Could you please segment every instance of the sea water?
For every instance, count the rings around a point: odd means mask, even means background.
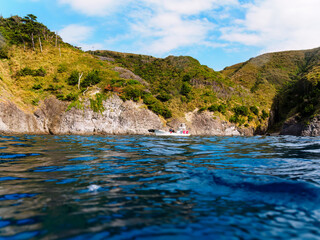
[[[320,138],[292,137],[195,137],[117,136],[0,136],[0,239],[207,239],[320,239]]]

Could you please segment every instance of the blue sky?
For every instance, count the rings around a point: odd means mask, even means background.
[[[250,58],[266,52],[288,50],[296,50],[320,47],[320,19],[319,15],[320,5],[320,0],[0,0],[0,14],[4,17],[15,15],[24,16],[31,13],[37,16],[39,21],[58,33],[65,41],[81,47],[85,50],[93,49],[94,50],[101,49],[150,55],[158,57],[165,57],[169,55],[186,55],[194,57],[204,64],[216,70],[220,70],[227,66],[248,60]]]

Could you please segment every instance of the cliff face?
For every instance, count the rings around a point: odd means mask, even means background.
[[[280,133],[282,135],[304,136],[320,136],[320,115],[316,115],[316,116],[312,118],[310,122],[306,124],[299,121],[294,118],[292,118],[286,121],[283,126]]]
[[[73,108],[66,112],[67,104],[54,98],[46,99],[33,114],[23,112],[12,103],[0,103],[0,132],[8,134],[148,134],[148,129],[155,128],[160,128],[162,124],[159,117],[152,112],[131,101],[124,102],[116,96],[114,96],[103,102],[105,110],[102,114],[94,112],[89,108],[79,109]]]
[[[94,112],[87,105],[82,109],[73,108],[66,112],[68,104],[53,97],[45,100],[41,103],[39,108],[33,113],[27,113],[18,108],[15,104],[8,102],[0,103],[0,132],[6,134],[142,134],[147,135],[149,129],[165,129],[169,127],[163,126],[160,118],[150,110],[146,109],[143,105],[130,101],[123,102],[118,96],[115,95],[102,102],[105,110],[101,113]],[[177,129],[181,122],[185,122],[192,135],[208,135],[227,136],[252,135],[252,132],[242,132],[233,125],[229,123],[220,121],[219,119],[213,119],[212,113],[205,112],[200,114],[195,111],[187,114],[185,119],[181,121],[176,119],[171,122],[171,126]]]

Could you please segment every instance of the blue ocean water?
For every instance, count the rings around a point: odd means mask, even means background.
[[[320,138],[290,137],[196,137],[180,138],[148,136],[0,136],[0,239],[180,239],[320,239]]]

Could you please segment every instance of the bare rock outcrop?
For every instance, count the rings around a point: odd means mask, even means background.
[[[295,117],[293,117],[289,119],[284,123],[280,132],[280,135],[287,135],[300,136],[302,132],[304,125],[298,121]]]
[[[159,117],[154,113],[138,104],[131,101],[123,102],[118,96],[114,96],[103,103],[105,111],[102,113],[93,112],[90,108],[80,109],[73,108],[62,116],[60,124],[55,126],[52,132],[57,132],[60,134],[85,134],[89,133],[102,134],[149,134],[148,129],[160,128],[162,124]]]
[[[214,117],[212,113],[208,112],[202,112],[200,113],[196,111],[194,111],[186,114],[187,124],[187,125],[190,130],[191,134],[196,135],[201,135],[206,136],[204,135],[223,136],[236,136],[245,135],[249,136],[253,135],[253,131],[249,130],[245,132],[238,128],[234,125],[228,122],[222,121],[218,117]]]
[[[101,113],[94,112],[88,107],[89,103],[85,103],[83,109],[73,108],[67,112],[67,103],[60,101],[55,98],[51,98],[44,100],[40,106],[33,114],[24,112],[11,102],[4,103],[0,103],[0,132],[8,134],[149,134],[148,129],[157,128],[161,128],[162,124],[160,118],[154,113],[140,105],[131,101],[124,102],[117,96],[113,96],[102,103],[105,110]]]
[[[142,84],[146,86],[147,86],[150,84],[147,82],[139,76],[135,74],[131,71],[127,69],[120,67],[115,67],[114,70],[118,72],[120,77],[126,79],[133,79],[138,81]]]
[[[12,134],[39,134],[43,133],[43,126],[38,122],[36,117],[32,114],[28,113],[26,113],[20,109],[14,104],[11,102],[4,102],[0,103],[0,131],[1,133]]]
[[[320,115],[317,115],[313,117],[310,122],[306,123],[299,121],[297,118],[293,117],[287,120],[283,125],[281,130],[280,135],[284,135],[303,136],[320,136]]]
[[[253,135],[253,131],[240,129],[230,123],[221,121],[218,117],[214,117],[212,113],[208,112],[200,112],[195,111],[186,114],[185,118],[181,119],[175,119],[165,128],[160,118],[154,113],[146,108],[145,105],[129,101],[123,102],[117,95],[113,95],[103,102],[104,111],[100,112],[94,112],[89,106],[89,101],[84,103],[83,106],[78,108],[74,107],[67,111],[68,103],[60,101],[53,97],[43,101],[34,113],[27,113],[21,110],[14,104],[10,102],[0,103],[0,132],[7,134],[105,134],[149,134],[148,129],[164,129],[170,127],[178,129],[180,123],[185,122],[189,131],[193,135],[237,136],[242,135]]]
[[[312,119],[310,123],[304,126],[301,132],[301,136],[320,136],[320,115],[317,115]]]

